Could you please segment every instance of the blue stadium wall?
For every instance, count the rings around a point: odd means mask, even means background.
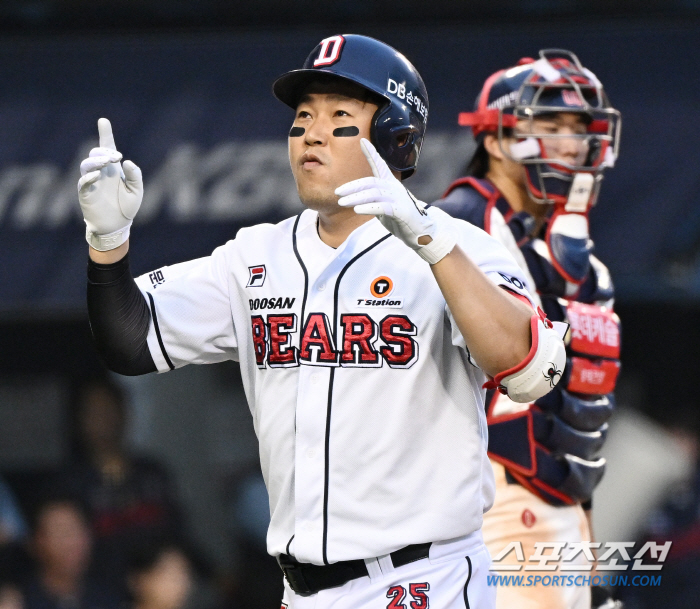
[[[137,273],[205,254],[234,235],[240,226],[278,221],[301,210],[286,159],[286,135],[294,113],[271,96],[271,83],[278,74],[299,67],[317,41],[336,32],[312,30],[294,32],[191,34],[91,37],[0,38],[0,265],[0,316],[24,312],[70,314],[84,310],[86,247],[76,188],[79,162],[97,142],[96,121],[102,115],[112,120],[118,148],[143,169],[147,194],[132,235],[132,265]],[[608,173],[591,225],[597,255],[610,266],[622,301],[696,300],[700,295],[700,277],[695,256],[700,236],[700,170],[698,105],[700,101],[697,54],[700,27],[678,24],[603,22],[576,25],[364,30],[402,50],[422,73],[430,96],[429,129],[418,173],[406,184],[425,200],[436,198],[460,172],[473,146],[467,133],[456,126],[457,112],[470,109],[483,81],[489,74],[543,48],[570,48],[599,76],[623,118],[621,157],[617,167]]]

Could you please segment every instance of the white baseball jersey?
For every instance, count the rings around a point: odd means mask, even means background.
[[[482,386],[486,378],[471,358],[428,264],[373,218],[355,230],[341,246],[334,250],[319,239],[316,212],[308,210],[276,225],[264,224],[240,230],[235,239],[218,248],[208,257],[160,269],[136,280],[151,306],[152,320],[147,342],[159,372],[193,363],[212,363],[232,359],[240,362],[244,386],[259,441],[262,470],[270,497],[271,522],[267,541],[270,554],[290,553],[301,562],[324,564],[385,555],[406,545],[452,539],[476,531],[494,498],[494,476],[486,454],[487,436]],[[481,230],[463,221],[455,221],[460,232],[459,245],[493,282],[514,289],[523,282],[522,271],[504,247]]]

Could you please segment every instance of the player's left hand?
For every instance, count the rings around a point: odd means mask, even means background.
[[[394,175],[368,139],[362,138],[360,142],[361,148],[372,170],[374,177],[366,177],[346,183],[335,190],[335,194],[339,196],[339,205],[346,207],[353,207],[357,214],[374,215],[393,234],[416,252],[431,265],[436,263],[453,250],[456,243],[456,235],[445,218],[434,212],[422,202],[416,199]]]

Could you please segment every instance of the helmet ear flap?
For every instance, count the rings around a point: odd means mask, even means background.
[[[380,117],[390,104],[386,103],[379,106],[375,112],[372,118],[370,126],[370,140],[377,150],[379,145],[377,137],[377,127]]]
[[[414,173],[422,143],[422,133],[420,128],[400,113],[392,110],[391,104],[385,104],[376,111],[371,123],[370,134],[370,139],[377,149],[381,151],[382,156],[392,170],[401,172],[402,179],[406,179]]]
[[[418,131],[414,126],[410,125],[408,126],[402,126],[392,127],[390,130],[391,135],[395,140],[397,149],[406,149],[415,144]]]

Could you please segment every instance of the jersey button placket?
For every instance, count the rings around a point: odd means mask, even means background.
[[[321,564],[323,560],[323,514],[325,490],[325,440],[329,385],[331,376],[329,367],[302,364],[299,369],[299,385],[297,399],[295,465],[295,502],[296,512],[294,552],[299,561]],[[305,309],[305,316],[314,313],[324,313],[332,324],[333,314],[333,291],[326,288],[334,283],[328,278],[322,277],[312,281]]]

